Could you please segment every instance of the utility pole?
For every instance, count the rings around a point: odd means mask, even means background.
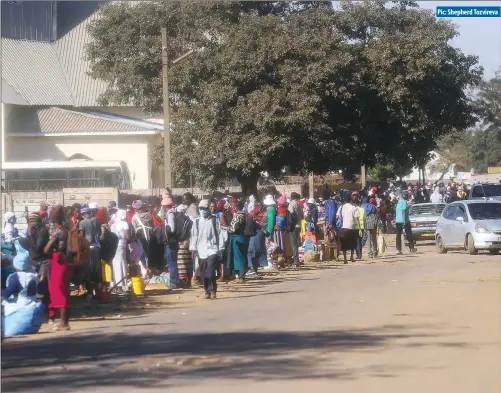
[[[314,198],[314,175],[312,171],[309,176],[309,198]]]
[[[362,189],[365,189],[366,185],[366,169],[365,165],[362,165],[361,168],[361,185]]]
[[[169,98],[168,75],[168,48],[167,31],[166,27],[161,29],[162,43],[162,69],[163,91],[163,103],[164,125],[164,130],[163,134],[164,138],[164,162],[165,188],[172,188],[172,178],[171,155],[170,125],[170,107]]]

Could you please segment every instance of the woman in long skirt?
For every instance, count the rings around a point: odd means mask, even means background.
[[[227,267],[230,271],[234,271],[238,273],[240,282],[244,281],[245,274],[247,270],[247,257],[249,245],[249,238],[242,233],[238,234],[234,233],[230,235],[229,249],[227,256]]]
[[[191,279],[193,275],[193,264],[192,253],[189,249],[189,240],[184,241],[179,241],[179,248],[177,258],[178,272],[180,283],[181,283],[187,286],[191,286]]]
[[[248,258],[248,267],[254,270],[255,273],[257,273],[258,268],[267,266],[267,258],[266,239],[264,231],[262,229],[258,229],[255,235],[251,237],[249,241]]]
[[[244,204],[242,201],[238,201],[235,206],[237,210],[234,215],[228,231],[230,234],[230,238],[227,257],[227,267],[230,272],[234,271],[238,273],[240,282],[243,282],[247,269],[247,257],[249,245],[249,237],[244,235],[245,227],[245,219]]]
[[[49,283],[50,302],[49,309],[49,317],[53,322],[56,316],[56,311],[60,311],[60,323],[57,330],[69,330],[70,296],[69,286],[72,273],[67,257],[68,232],[64,226],[64,211],[62,206],[56,206],[51,211],[50,218],[55,227],[55,231],[51,236],[49,243],[45,247],[44,252],[48,255],[52,254],[50,267],[51,273]]]
[[[164,257],[167,238],[166,233],[165,223],[165,219],[158,216],[160,208],[159,206],[154,206],[152,210],[153,229],[153,233],[149,242],[149,267],[151,270],[155,270],[157,274],[164,272],[165,262]]]
[[[127,285],[125,281],[127,262],[127,244],[130,240],[131,237],[128,224],[126,221],[126,211],[121,209],[117,211],[115,222],[110,229],[118,236],[119,240],[115,256],[112,262],[113,268],[113,281],[115,285],[121,283],[122,290],[127,290]]]

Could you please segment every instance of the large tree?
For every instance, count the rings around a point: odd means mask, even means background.
[[[476,59],[448,45],[456,33],[452,24],[435,18],[431,12],[417,8],[412,2],[387,2],[341,3],[341,9],[332,9],[329,2],[168,2],[148,2],[139,7],[125,3],[112,4],[102,8],[101,17],[89,28],[94,39],[88,50],[94,77],[107,81],[110,87],[102,99],[104,103],[131,103],[153,113],[162,110],[162,100],[160,27],[168,26],[169,54],[172,60],[192,47],[197,52],[182,64],[170,68],[173,114],[173,156],[175,169],[180,175],[190,171],[204,188],[215,188],[227,179],[237,178],[245,192],[254,191],[261,173],[278,174],[285,166],[296,172],[337,170],[362,163],[373,164],[378,156],[387,156],[394,160],[422,161],[439,137],[473,124],[472,111],[464,92],[465,88],[478,82],[481,71],[476,65]]]
[[[501,166],[501,69],[495,77],[489,80],[482,81],[472,101],[478,115],[478,122],[473,129],[463,132],[457,132],[447,135],[438,142],[438,150],[439,158],[436,162],[435,169],[443,174],[453,163],[465,170],[473,169],[478,173],[486,173],[488,166]]]

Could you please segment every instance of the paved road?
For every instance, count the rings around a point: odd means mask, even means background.
[[[2,392],[37,391],[41,393],[76,392],[218,392],[300,392],[413,393],[489,393],[501,391],[501,258],[487,255],[470,256],[456,253],[440,256],[422,247],[419,254],[372,264],[333,266],[320,271],[302,272],[285,282],[268,286],[266,292],[258,292],[260,283],[251,282],[245,286],[246,297],[206,302],[196,306],[163,310],[131,319],[98,322],[90,327],[59,335],[47,334],[31,339],[5,340],[2,349]]]

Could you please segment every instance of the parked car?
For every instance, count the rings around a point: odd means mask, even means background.
[[[409,216],[411,224],[411,229],[414,241],[421,240],[427,240],[425,239],[433,240],[435,236],[436,224],[446,206],[445,203],[424,203],[420,204],[415,204],[409,207]]]
[[[501,201],[467,200],[465,201],[458,201],[447,205],[437,223],[435,236],[437,249],[440,253],[445,253],[449,250],[456,249],[466,249],[472,255],[477,254],[479,250],[487,250],[494,255],[499,253],[501,249]]]
[[[472,185],[468,198],[470,200],[497,200],[501,201],[501,183],[478,183]]]

